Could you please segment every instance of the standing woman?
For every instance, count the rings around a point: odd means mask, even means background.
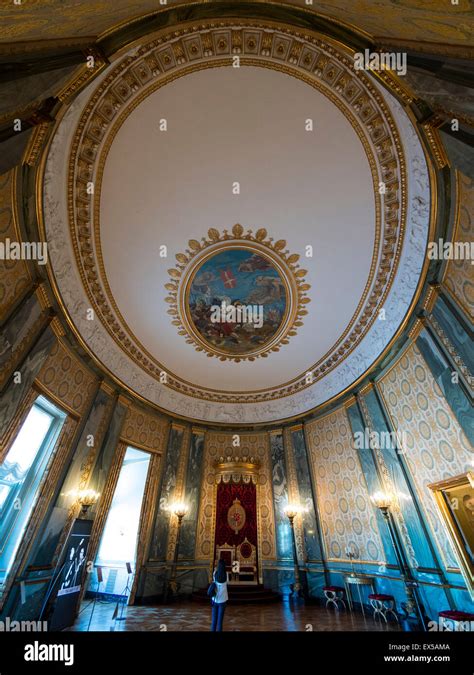
[[[222,627],[225,610],[228,599],[226,565],[224,560],[220,559],[213,575],[213,579],[216,586],[216,590],[215,594],[212,598],[212,620],[211,631],[222,631]]]

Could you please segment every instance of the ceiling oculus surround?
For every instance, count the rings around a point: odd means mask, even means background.
[[[59,116],[38,177],[38,217],[48,248],[48,262],[57,300],[84,347],[105,371],[128,391],[162,410],[193,419],[218,423],[259,424],[293,418],[343,394],[382,355],[404,325],[426,273],[425,250],[437,211],[430,207],[430,191],[436,192],[436,178],[408,111],[412,98],[389,72],[354,71],[351,50],[321,35],[263,21],[224,19],[218,22],[201,22],[153,36],[151,40],[120,55]],[[275,244],[287,240],[282,252],[264,246],[265,237],[257,255],[270,262],[285,286],[286,317],[251,354],[238,343],[222,345],[199,332],[197,324],[185,326],[184,290],[205,268],[208,255],[230,245],[258,247],[258,240],[231,232],[236,223],[251,224],[255,233],[266,227]],[[317,240],[316,258],[301,279],[288,258]],[[305,119],[309,108],[326,133],[309,135],[298,122]],[[172,275],[175,259],[157,261],[156,242],[166,244],[168,252],[184,251]],[[238,176],[246,176],[244,198],[237,200],[227,189]],[[151,133],[161,115],[174,121],[167,133]],[[215,242],[198,240],[212,224],[219,224]],[[310,304],[300,302],[303,283],[310,284]],[[179,106],[179,101],[206,101],[206,107]],[[240,72],[231,67],[234,53],[242,55]],[[255,143],[255,119],[264,120]],[[388,187],[382,198],[377,190],[381,180]],[[85,191],[88,181],[95,185],[93,197]],[[87,319],[89,309],[94,309],[94,322]],[[296,279],[296,294],[291,297],[292,281]],[[229,143],[222,152],[222,138]],[[280,167],[269,173],[266,166]]]
[[[306,270],[299,268],[299,254],[288,252],[286,240],[276,240],[267,236],[267,229],[261,228],[254,234],[237,223],[230,234],[226,229],[221,235],[215,228],[209,229],[207,238],[203,237],[200,242],[194,239],[189,240],[187,252],[176,254],[177,266],[169,270],[170,280],[165,286],[169,294],[166,300],[170,305],[168,311],[174,324],[189,344],[194,344],[197,351],[204,351],[207,355],[238,362],[267,356],[272,351],[278,351],[296,332],[307,312],[306,306],[310,301],[306,294],[310,287],[305,281]]]

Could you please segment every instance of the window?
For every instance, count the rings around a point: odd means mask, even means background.
[[[41,396],[36,399],[19,432],[0,467],[0,582],[3,582],[9,571],[22,538],[35,502],[44,472],[53,450],[66,415],[60,411],[45,398]]]

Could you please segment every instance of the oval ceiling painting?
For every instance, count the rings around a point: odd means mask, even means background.
[[[210,228],[207,237],[189,240],[185,251],[176,253],[177,267],[168,270],[169,279],[165,286],[168,294],[165,299],[169,306],[168,313],[179,334],[197,350],[222,360],[253,360],[279,350],[297,331],[308,311],[306,307],[310,300],[307,295],[310,286],[305,280],[306,270],[299,268],[299,255],[288,250],[286,240],[269,237],[265,227],[254,232],[237,224],[229,231]]]
[[[275,339],[285,321],[288,311],[288,300],[287,283],[273,261],[262,253],[248,248],[224,248],[209,257],[197,267],[188,286],[186,301],[188,317],[199,337],[206,342],[209,347],[232,356],[250,354],[265,347]]]

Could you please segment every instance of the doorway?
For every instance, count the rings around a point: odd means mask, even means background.
[[[135,571],[135,564],[142,505],[150,461],[150,453],[131,447],[127,447],[112,501],[101,539],[95,565],[97,573],[97,567],[101,567],[103,579],[100,589],[101,594],[116,596],[129,595],[131,584],[131,576]]]

